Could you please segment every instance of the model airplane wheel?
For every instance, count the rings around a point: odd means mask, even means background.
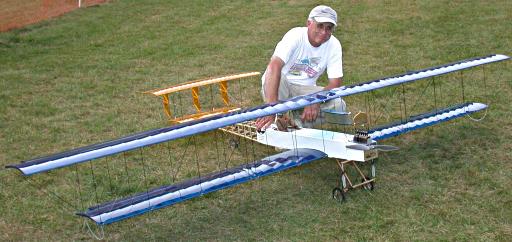
[[[375,189],[375,185],[374,181],[371,182],[364,185],[363,186],[364,189],[366,190],[370,190],[370,191]],[[367,179],[362,179],[361,182],[364,182],[371,179],[368,177],[365,178]]]
[[[333,199],[334,199],[339,202],[344,202],[346,199],[345,193],[342,188],[337,187],[333,189],[332,194]]]

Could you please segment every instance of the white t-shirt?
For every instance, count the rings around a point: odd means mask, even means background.
[[[307,27],[297,27],[288,31],[277,45],[273,55],[282,59],[285,64],[282,69],[281,75],[286,77],[289,82],[300,85],[316,86],[316,82],[319,77],[327,69],[328,78],[339,78],[343,76],[342,61],[342,50],[340,42],[336,37],[332,36],[324,43],[318,47],[312,46],[308,40]],[[264,83],[266,71],[262,78]]]

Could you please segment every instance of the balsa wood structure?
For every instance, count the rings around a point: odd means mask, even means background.
[[[249,73],[244,73],[209,79],[192,81],[176,85],[163,89],[146,92],[162,98],[163,109],[168,118],[171,123],[184,123],[189,121],[196,120],[220,114],[232,112],[241,109],[236,104],[231,101],[229,95],[228,82],[233,81],[240,80],[245,78],[259,76],[261,72],[247,72]],[[189,92],[192,103],[195,109],[195,113],[188,114],[177,117],[176,114],[172,112],[171,106],[170,95],[179,92]],[[218,96],[222,101],[222,105],[218,107],[214,107],[211,109],[206,109],[202,107],[200,88],[205,87],[210,85],[218,85]]]

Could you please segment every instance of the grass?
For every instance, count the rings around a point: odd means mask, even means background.
[[[195,79],[264,69],[276,43],[289,28],[304,25],[307,14],[315,4],[307,1],[132,1],[124,0],[75,11],[64,16],[20,29],[0,34],[0,164],[5,165],[166,125],[158,99],[140,92]],[[341,205],[330,200],[330,192],[335,183],[334,161],[325,160],[187,202],[104,228],[107,240],[343,240],[449,240],[508,241],[512,236],[512,211],[510,138],[512,134],[511,108],[512,74],[511,61],[486,67],[487,87],[471,89],[470,97],[492,104],[483,122],[471,122],[465,119],[391,139],[388,143],[400,146],[400,151],[383,155],[379,160],[377,189],[373,192],[357,191],[349,194],[349,201]],[[512,2],[505,1],[325,1],[339,12],[340,24],[335,34],[343,44],[345,83],[350,84],[463,59],[495,53],[511,55]],[[123,155],[77,166],[83,193],[77,196],[75,168],[68,168],[24,179],[12,170],[0,170],[0,240],[91,240],[81,218],[72,215],[76,208],[83,209],[101,199],[105,199],[163,184],[170,183],[164,172],[167,168],[182,178],[196,175],[196,162],[219,153],[226,157],[233,153],[229,166],[252,159],[244,149],[251,149],[254,144],[244,143],[241,149],[232,151],[225,147],[218,153],[210,145],[216,133],[209,133],[195,140],[197,147],[209,147],[209,153],[196,152],[197,158],[173,153],[182,158],[180,171],[176,172],[178,162],[170,165],[162,160],[169,151],[179,151],[188,140],[174,142],[169,149],[165,144],[133,152],[127,154],[128,164],[125,170]],[[460,92],[454,87],[458,75],[443,78],[448,90],[444,97],[456,100]],[[464,73],[467,81],[479,86],[483,77],[480,71]],[[200,171],[214,170],[219,163],[201,162]],[[356,97],[346,101],[355,110],[360,103]],[[383,91],[373,98],[378,101],[393,91]],[[412,93],[423,88],[424,83],[408,88]],[[54,197],[54,193],[71,202],[71,206]],[[259,157],[269,152],[256,145]],[[89,174],[92,166],[97,173],[95,179]],[[107,169],[113,174],[99,174]],[[141,156],[147,165],[141,167]],[[258,79],[250,84],[258,87]]]

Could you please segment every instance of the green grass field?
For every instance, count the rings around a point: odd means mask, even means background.
[[[158,99],[141,92],[196,79],[250,71],[263,71],[277,43],[290,27],[305,25],[307,14],[317,4],[310,1],[156,1],[114,0],[104,5],[77,10],[64,16],[0,35],[0,165],[6,165],[167,125]],[[347,203],[338,204],[329,197],[336,182],[335,162],[327,159],[209,195],[115,224],[104,227],[105,240],[140,241],[146,240],[195,241],[215,240],[346,241],[409,241],[413,240],[508,241],[512,240],[512,144],[512,107],[512,62],[508,61],[464,73],[469,97],[491,105],[483,122],[473,122],[466,118],[392,139],[386,142],[401,147],[400,151],[383,154],[379,160],[377,189],[371,192],[359,191],[350,192]],[[512,1],[471,1],[322,1],[338,11],[340,25],[334,34],[342,41],[345,85],[464,59],[496,53],[512,55]],[[174,168],[159,160],[167,150],[163,145],[142,150],[149,174],[139,166],[124,167],[113,158],[100,160],[25,179],[13,170],[0,170],[0,241],[93,240],[82,218],[73,214],[95,203],[100,195],[107,200],[113,191],[125,195],[169,182],[162,170]],[[189,153],[216,155],[211,145],[215,133],[208,133],[193,141],[200,150]],[[458,74],[446,78],[447,88],[443,98],[449,99],[461,94],[449,80],[458,80]],[[184,154],[182,177],[193,176],[197,164]],[[81,174],[81,195],[77,198],[74,172]],[[254,90],[250,97],[258,97],[259,80],[255,79],[249,85]],[[245,148],[255,148],[258,154],[265,154],[269,150],[244,142]],[[234,158],[251,159],[244,150],[235,150]],[[356,98],[346,98],[353,111],[361,105]],[[201,170],[213,170],[218,163],[201,163]],[[179,150],[188,140],[173,142],[172,150]],[[137,164],[137,150],[127,155]],[[98,174],[95,179],[88,173],[93,165]],[[89,188],[96,183],[108,188],[97,190]],[[118,172],[106,179],[102,171]],[[384,91],[377,96],[383,99],[388,92]],[[100,233],[99,228],[92,226],[93,232]],[[55,194],[72,204],[63,203]]]

